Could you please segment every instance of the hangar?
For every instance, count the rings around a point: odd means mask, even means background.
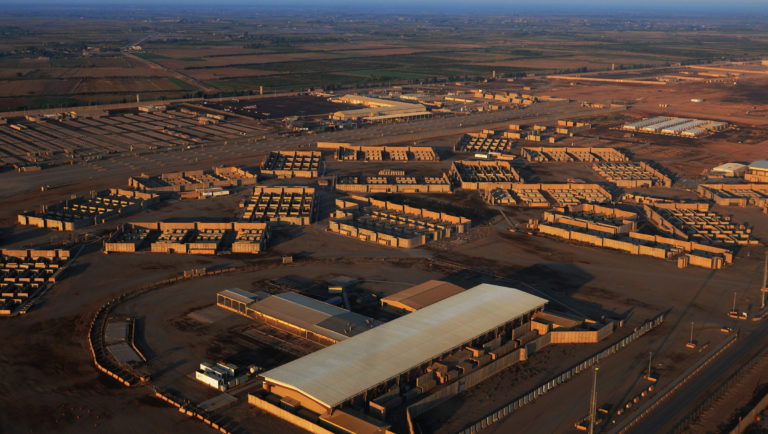
[[[464,345],[480,345],[530,321],[534,313],[542,311],[548,300],[516,289],[489,284],[482,284],[435,303],[264,373],[264,387],[268,392],[288,399],[300,406],[318,414],[329,414],[336,408],[372,400],[395,384],[410,383],[423,373],[430,364],[447,356]]]

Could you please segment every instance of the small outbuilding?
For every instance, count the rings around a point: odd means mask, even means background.
[[[730,162],[729,163],[722,164],[710,170],[713,175],[727,177],[740,177],[744,175],[747,169],[747,166],[743,164]]]

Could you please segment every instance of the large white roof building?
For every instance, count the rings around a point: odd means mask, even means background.
[[[263,374],[267,387],[276,386],[304,402],[306,397],[318,408],[331,409],[415,368],[467,343],[505,324],[542,309],[548,300],[516,289],[489,284],[482,284],[445,299],[269,371]]]

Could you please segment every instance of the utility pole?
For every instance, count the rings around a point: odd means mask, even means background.
[[[691,328],[690,339],[689,344],[693,346],[693,343],[694,323],[695,322],[691,321]]]
[[[593,382],[592,387],[590,402],[589,427],[588,432],[590,434],[594,434],[595,430],[596,419],[597,399],[597,375],[599,369],[597,365],[594,368]]]
[[[653,353],[651,352],[649,352],[649,357],[648,368],[647,379],[649,379],[649,381],[652,377],[651,376],[652,358]]]

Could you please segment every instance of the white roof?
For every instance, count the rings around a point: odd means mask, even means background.
[[[736,163],[730,162],[732,163],[726,163],[718,166],[712,169],[713,172],[733,172],[738,171],[746,167],[744,164]]]
[[[749,165],[749,169],[766,170],[768,171],[768,160],[758,160],[754,162],[753,162]]]
[[[468,290],[401,317],[264,373],[263,377],[272,383],[296,390],[329,407],[333,407],[383,382],[399,375],[487,332],[504,323],[519,317],[544,305],[548,300],[519,290],[490,284],[482,284]]]

